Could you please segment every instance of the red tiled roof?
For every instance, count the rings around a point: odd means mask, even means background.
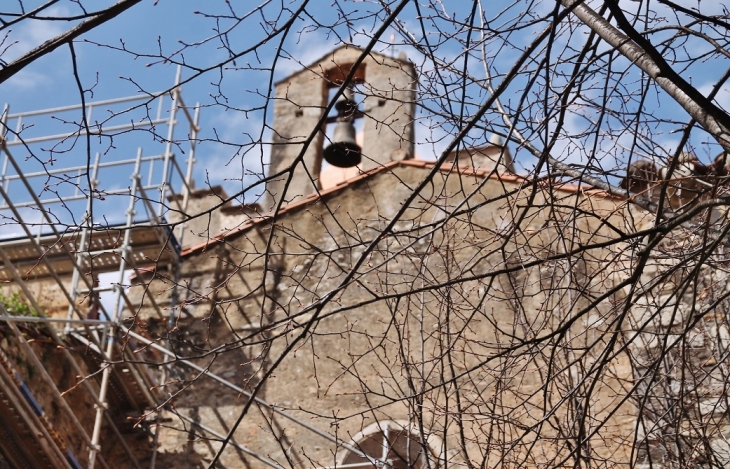
[[[420,168],[434,168],[437,163],[421,160],[407,160],[391,162],[362,173],[357,176],[342,182],[330,188],[321,190],[280,208],[277,217],[308,205],[326,196],[340,191],[358,182],[371,177],[379,173],[401,166]],[[186,247],[182,250],[182,256],[186,256],[198,251],[204,250],[211,246],[244,232],[256,225],[274,219],[274,213],[267,213],[255,218],[250,219],[235,228],[217,235],[203,242]],[[466,166],[455,166],[451,164],[443,164],[438,169],[443,173],[458,173],[463,175],[494,179],[500,181],[518,183],[531,181],[525,177],[511,174],[497,174],[491,170],[477,169]],[[555,184],[553,188],[560,191],[572,193],[578,193],[605,198],[612,198],[621,199],[604,191],[571,184]]]

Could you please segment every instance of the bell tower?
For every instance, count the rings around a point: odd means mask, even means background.
[[[274,104],[273,143],[267,175],[273,178],[267,182],[265,208],[274,208],[281,199],[285,205],[320,189],[319,176],[324,161],[336,167],[358,167],[365,171],[395,160],[411,159],[414,153],[414,131],[416,75],[414,66],[404,57],[394,58],[372,52],[360,63],[334,107],[336,114],[328,116],[306,149],[305,142],[321,120],[329,98],[330,90],[341,86],[364,51],[352,46],[342,46],[329,53],[311,65],[276,83]],[[356,133],[355,124],[360,121],[364,142],[362,149],[355,141]],[[303,153],[301,161],[296,160]]]

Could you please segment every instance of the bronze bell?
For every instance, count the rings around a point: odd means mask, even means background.
[[[331,144],[324,149],[324,159],[330,164],[334,166],[345,168],[357,166],[361,161],[361,148],[355,141],[356,132],[351,118],[345,118],[338,121],[334,131],[334,135]]]
[[[348,87],[343,92],[335,104],[335,108],[338,112],[337,124],[335,128],[332,143],[324,149],[324,159],[330,164],[334,166],[345,168],[357,166],[361,161],[361,148],[356,142],[356,132],[353,124],[354,114],[357,110],[357,104],[354,98],[354,91]]]
[[[338,116],[343,117],[348,117],[352,116],[357,109],[357,103],[354,99],[354,91],[351,87],[346,87],[338,98],[335,104],[335,108],[338,112]]]

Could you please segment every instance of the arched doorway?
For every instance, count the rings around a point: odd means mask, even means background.
[[[366,458],[361,455],[348,450],[342,450],[337,458],[337,466],[350,467],[354,469],[379,469],[383,468],[402,469],[435,469],[439,467],[441,445],[436,437],[432,435],[426,435],[422,436],[418,430],[406,422],[390,421],[383,421],[372,424],[353,437],[351,445],[370,457]]]

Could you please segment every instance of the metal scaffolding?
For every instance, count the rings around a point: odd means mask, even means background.
[[[35,316],[20,316],[0,303],[0,323],[10,330],[37,369],[56,401],[88,448],[88,468],[109,467],[101,456],[102,428],[105,421],[134,467],[141,467],[109,413],[111,388],[117,389],[141,415],[158,410],[154,438],[160,428],[159,413],[166,408],[155,390],[167,381],[167,363],[181,364],[198,372],[222,386],[253,399],[259,405],[335,445],[367,460],[341,467],[382,466],[388,463],[364,454],[356,445],[349,444],[261,399],[229,381],[168,350],[164,342],[151,340],[123,320],[125,307],[131,313],[137,310],[124,288],[128,272],[152,266],[167,266],[177,279],[185,223],[170,227],[165,217],[170,210],[187,214],[199,126],[200,106],[187,107],[180,92],[180,68],[172,92],[128,97],[30,112],[12,113],[6,104],[0,120],[0,278],[21,293]],[[99,375],[98,384],[86,377],[79,382],[94,406],[94,424],[90,432],[82,425],[18,326],[43,323],[52,339],[78,376],[88,376],[68,349],[69,343],[77,344],[97,356],[93,374]],[[0,408],[0,424],[21,412],[31,434],[38,435],[44,467],[81,468],[76,457],[45,429],[42,409],[35,415],[21,397],[32,400],[32,390],[20,380],[7,392],[20,410]],[[164,146],[162,153],[146,157],[139,146],[132,158],[128,153],[117,158],[115,139],[143,130]],[[64,310],[47,311],[33,288],[34,282],[54,286],[53,295],[65,303]],[[160,320],[171,322],[175,319],[177,285],[173,282],[169,311],[156,304],[153,295],[144,297]],[[159,357],[149,367],[126,347],[120,346],[120,338],[134,341]],[[175,135],[179,115],[186,129],[186,159],[182,163],[173,151],[181,145]],[[278,463],[232,440],[232,447],[271,467],[281,468]],[[93,153],[89,147],[74,159],[75,141],[91,137],[104,148]],[[179,417],[217,439],[224,436],[196,420],[172,410]],[[38,133],[49,122],[71,128]],[[106,287],[97,283],[99,274],[116,276]],[[25,448],[17,461],[34,461],[33,452]],[[0,353],[0,365],[7,371],[13,368]],[[0,368],[0,384],[11,382]],[[156,443],[149,467],[155,468]],[[81,112],[90,126],[78,124]],[[111,301],[102,301],[101,294],[113,294]],[[17,446],[22,439],[5,440]],[[128,187],[124,187],[124,175],[129,175]],[[130,118],[135,112],[144,116]],[[101,112],[101,122],[94,119]]]
[[[1,169],[0,174],[0,278],[23,296],[35,316],[19,316],[0,304],[0,321],[6,323],[60,406],[88,447],[88,467],[108,467],[100,456],[102,427],[106,421],[135,467],[140,467],[108,413],[110,385],[114,384],[131,403],[144,410],[157,408],[159,400],[153,391],[158,383],[145,367],[128,358],[129,351],[117,344],[125,307],[132,306],[123,285],[130,270],[152,265],[178,264],[184,224],[180,224],[176,237],[164,216],[170,209],[186,214],[199,127],[200,106],[187,107],[180,90],[181,71],[179,67],[171,93],[149,94],[13,114],[6,104],[1,117],[0,138]],[[96,409],[91,434],[82,426],[16,323],[45,323],[57,326],[45,328],[78,376],[86,376],[67,348],[70,340],[81,343],[98,354],[98,389],[87,379],[80,380]],[[15,372],[17,389],[9,384],[13,375],[2,374],[5,403],[15,403],[0,409],[0,418],[16,421],[31,435],[37,435],[40,452],[25,448],[16,461],[29,461],[39,467],[80,467],[76,458],[47,427],[40,406],[27,406],[35,400],[31,391]],[[163,144],[164,150],[159,155],[145,156],[139,146],[135,156],[118,158],[117,141],[124,139],[134,142],[140,130]],[[53,286],[55,294],[68,304],[66,313],[45,310],[31,287],[34,282]],[[179,110],[184,117],[187,160],[181,163],[173,151]],[[107,286],[98,285],[98,275],[116,273],[116,279]],[[36,444],[35,438],[3,440],[13,445]],[[123,219],[115,219],[121,204],[127,204]],[[1,355],[0,365],[9,373],[13,368]],[[105,291],[114,294],[111,303],[101,300]],[[92,139],[99,149],[92,158]],[[130,175],[131,182],[125,187],[124,174]]]

